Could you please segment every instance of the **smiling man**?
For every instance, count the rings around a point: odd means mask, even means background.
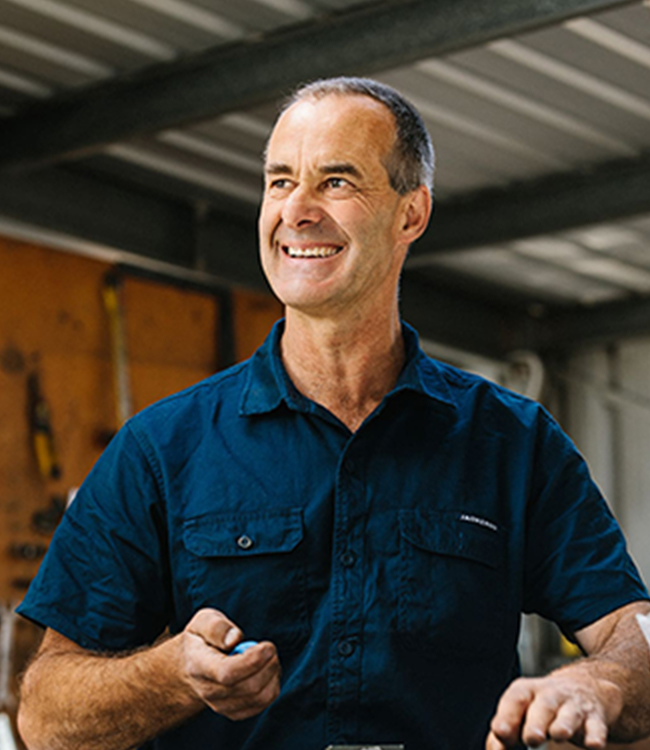
[[[494,750],[566,738],[590,748],[604,748],[607,737],[627,741],[650,734],[650,651],[642,628],[650,608],[646,589],[626,551],[623,537],[575,448],[543,409],[529,400],[424,356],[414,331],[399,320],[398,281],[410,244],[424,232],[431,214],[433,154],[428,134],[417,112],[397,92],[371,80],[345,78],[317,82],[300,89],[281,113],[266,149],[264,198],[259,223],[261,262],[287,313],[252,359],[145,410],[126,425],[98,462],[66,516],[20,611],[47,628],[42,647],[25,677],[19,719],[29,750],[76,749],[320,750],[331,745],[405,746],[409,750]],[[521,611],[550,617],[583,648],[589,657],[539,679],[518,679],[516,648]],[[243,638],[259,641],[239,654]]]

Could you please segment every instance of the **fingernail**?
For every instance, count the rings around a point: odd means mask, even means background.
[[[269,644],[269,645],[264,646],[261,653],[262,657],[266,659],[267,661],[269,660],[274,656],[275,652],[274,648]]]
[[[231,628],[226,634],[224,638],[224,645],[228,648],[234,646],[237,641],[239,637],[239,631],[235,628]]]

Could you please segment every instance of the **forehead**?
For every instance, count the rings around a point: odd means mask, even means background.
[[[294,104],[281,115],[271,135],[267,150],[267,163],[293,165],[296,160],[349,162],[370,168],[382,162],[392,149],[396,135],[393,115],[387,107],[368,96],[354,95],[329,94],[319,99],[307,98]]]

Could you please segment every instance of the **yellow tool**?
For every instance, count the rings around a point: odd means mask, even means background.
[[[560,649],[562,656],[571,659],[580,657],[584,654],[577,644],[570,641],[565,636],[561,634],[560,639]]]
[[[102,291],[103,299],[109,322],[113,368],[117,426],[118,430],[132,414],[132,403],[128,369],[127,347],[121,298],[121,279],[114,273],[106,275]]]
[[[61,468],[59,463],[51,424],[50,409],[41,391],[38,373],[34,372],[28,376],[28,397],[30,417],[30,425],[34,449],[40,473],[44,479],[58,479],[61,475]]]

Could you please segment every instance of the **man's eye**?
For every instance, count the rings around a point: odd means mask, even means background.
[[[345,186],[349,183],[344,178],[338,177],[331,177],[326,181],[327,186],[333,188],[340,188]]]
[[[272,180],[269,184],[269,188],[274,189],[281,190],[287,188],[289,184],[289,180],[285,178],[279,178]]]

